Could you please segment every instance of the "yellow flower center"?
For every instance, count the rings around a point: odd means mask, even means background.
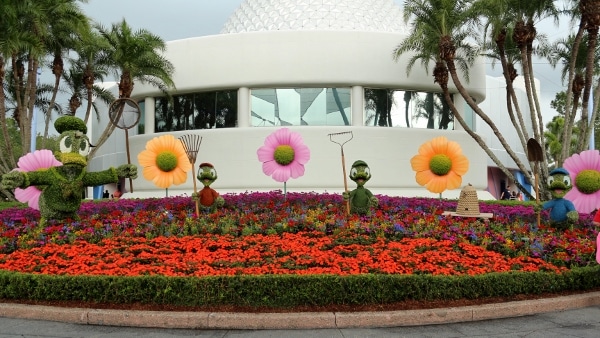
[[[447,155],[443,154],[437,154],[432,157],[429,163],[429,168],[434,174],[439,176],[443,176],[449,173],[452,167],[452,160]]]
[[[164,172],[169,172],[173,170],[177,167],[178,161],[177,157],[173,152],[169,151],[164,151],[160,153],[159,153],[156,158],[156,164],[159,169]]]
[[[600,173],[595,170],[581,170],[577,175],[575,179],[575,185],[579,191],[585,194],[590,194],[594,193],[600,189]]]
[[[274,154],[274,158],[277,163],[283,166],[289,165],[294,159],[295,155],[295,151],[294,150],[291,146],[287,145],[279,145],[275,150]]]

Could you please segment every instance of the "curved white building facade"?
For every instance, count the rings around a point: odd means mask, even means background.
[[[358,158],[369,163],[373,177],[366,185],[374,194],[409,196],[435,196],[416,183],[410,161],[421,144],[437,136],[444,136],[459,143],[470,162],[470,169],[463,179],[463,185],[473,184],[482,199],[493,198],[487,191],[487,156],[470,136],[444,117],[444,109],[436,95],[440,90],[432,75],[417,64],[408,75],[406,66],[409,54],[394,61],[393,50],[406,36],[400,9],[390,0],[370,1],[246,0],[225,24],[221,34],[168,42],[166,57],[175,65],[173,103],[168,102],[157,89],[136,83],[134,97],[143,109],[142,125],[128,131],[132,164],[137,164],[137,155],[153,137],[167,132],[177,137],[188,134],[201,135],[202,141],[196,164],[210,161],[220,175],[212,187],[221,193],[233,192],[283,190],[284,185],[263,174],[256,152],[267,136],[278,128],[286,127],[301,134],[312,153],[303,177],[287,181],[286,191],[340,192],[344,190],[340,146],[330,141],[330,133],[351,132],[352,139],[343,146],[347,168]],[[108,142],[101,147],[89,165],[91,171],[126,163],[125,134],[117,129]],[[478,103],[486,96],[485,64],[480,59],[470,70],[467,88]],[[131,197],[164,196],[165,192],[140,176],[133,183],[134,192],[124,195]],[[186,183],[169,188],[168,195],[192,194],[193,189],[192,173]],[[454,95],[455,103],[467,121],[475,125],[475,118],[459,95]],[[108,121],[104,119],[92,129],[91,139],[95,141]],[[457,198],[461,189],[443,193],[446,198]],[[349,180],[349,190],[355,187]]]

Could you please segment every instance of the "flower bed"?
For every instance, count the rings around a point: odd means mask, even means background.
[[[119,272],[118,265],[131,266],[138,264],[155,267],[140,270],[139,274],[156,273],[168,275],[188,275],[290,273],[330,273],[339,274],[384,273],[477,274],[495,271],[519,270],[534,271],[536,266],[543,270],[560,271],[549,264],[559,267],[595,265],[595,240],[597,233],[589,215],[583,215],[574,229],[560,232],[544,224],[538,229],[534,229],[536,217],[531,206],[481,203],[481,211],[494,213],[494,219],[488,221],[442,216],[442,211],[456,209],[456,201],[418,198],[397,198],[380,196],[380,207],[370,216],[345,215],[341,196],[330,194],[290,194],[284,199],[279,192],[232,195],[226,195],[227,206],[216,212],[195,218],[192,199],[183,197],[137,200],[126,199],[83,203],[80,213],[81,221],[51,222],[42,229],[37,227],[38,212],[31,209],[7,209],[0,213],[0,268],[17,271],[49,273],[131,275],[132,271]],[[190,265],[186,267],[170,266],[170,262]],[[85,270],[74,266],[93,264]],[[88,262],[83,259],[82,253],[88,253]],[[95,270],[92,265],[101,265],[103,269]],[[33,257],[40,264],[32,264]],[[111,262],[112,270],[106,266]]]
[[[21,282],[44,288],[57,281],[38,276],[80,276],[90,283],[103,285],[93,292],[100,297],[106,297],[106,276],[144,276],[210,278],[220,276],[243,277],[237,287],[247,282],[249,276],[273,276],[250,283],[248,292],[275,292],[274,280],[280,287],[293,275],[315,276],[308,288],[320,283],[338,285],[353,283],[371,287],[387,283],[386,288],[397,288],[399,283],[408,283],[408,279],[399,280],[394,276],[425,277],[413,281],[425,296],[463,297],[470,292],[434,293],[427,288],[442,283],[466,285],[474,296],[477,287],[487,290],[488,286],[466,283],[462,278],[472,276],[491,276],[477,281],[494,286],[495,292],[518,292],[564,290],[570,282],[578,289],[598,287],[580,274],[581,268],[598,266],[595,260],[595,240],[598,232],[592,224],[590,215],[584,214],[572,230],[558,231],[542,223],[538,230],[532,205],[481,203],[480,211],[496,215],[490,220],[443,216],[442,212],[455,210],[457,201],[379,196],[379,207],[369,216],[345,215],[345,204],[338,194],[288,193],[286,198],[279,192],[225,195],[226,206],[215,212],[195,216],[193,200],[185,197],[137,200],[108,200],[83,203],[80,212],[81,219],[49,223],[41,229],[37,222],[40,213],[32,209],[9,208],[0,212],[0,268],[6,275],[0,274],[0,284],[15,282],[14,273],[23,273]],[[540,274],[529,280],[519,275],[508,275],[511,281],[498,282],[496,273],[522,273]],[[223,285],[234,281],[207,279],[223,299]],[[70,278],[61,280],[58,288],[74,287]],[[152,281],[171,291],[175,286],[162,280]],[[414,290],[406,289],[400,298],[414,297]],[[347,289],[342,288],[336,298],[349,298]],[[7,297],[22,297],[25,291],[13,291]],[[441,282],[426,276],[456,278]],[[303,280],[293,279],[294,289],[304,284]],[[329,279],[325,276],[353,277],[347,280]],[[58,297],[56,291],[46,291],[45,297]],[[367,276],[389,276],[393,279],[375,279]],[[271,298],[257,296],[258,302],[265,302]],[[239,300],[239,291],[231,296],[234,302]],[[544,213],[541,220],[548,220],[548,215]]]

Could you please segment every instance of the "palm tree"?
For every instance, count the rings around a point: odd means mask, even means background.
[[[557,115],[546,126],[546,130],[544,133],[546,148],[549,158],[553,159],[556,167],[562,167],[562,162],[558,162],[561,160],[562,148],[563,141],[562,138],[563,130],[565,126],[565,119],[563,116]],[[575,151],[577,144],[579,129],[575,128],[573,131],[573,137],[569,143],[572,151]]]
[[[457,66],[467,81],[469,66],[473,64],[478,52],[476,48],[468,43],[476,35],[472,28],[478,19],[480,9],[469,2],[457,0],[418,0],[405,3],[404,16],[406,22],[412,19],[412,33],[393,51],[396,59],[405,53],[413,53],[407,64],[407,73],[419,59],[427,70],[430,63],[434,63],[433,73],[435,81],[440,85],[446,102],[453,113],[455,118],[463,128],[480,146],[504,173],[518,183],[516,178],[487,146],[484,140],[469,127],[454,104],[448,86],[450,76],[460,94],[475,112],[479,116],[489,125],[496,136],[523,173],[530,176],[525,168],[493,122],[476,104],[462,84],[457,72]],[[524,192],[524,187],[518,187]]]
[[[585,84],[582,98],[583,102],[588,102],[590,97],[594,73],[598,62],[597,43],[600,24],[600,2],[596,0],[580,0],[579,5],[579,10],[581,14],[581,20],[585,25],[585,29],[587,33],[587,46],[588,50],[586,56]],[[585,135],[579,140],[583,143],[577,148],[583,150],[583,146],[588,144],[593,125],[588,123],[588,106],[583,103],[582,116],[582,129]],[[595,120],[595,113],[592,119]]]
[[[33,115],[33,106],[37,73],[37,66],[45,53],[39,37],[39,31],[43,32],[47,20],[38,4],[30,0],[7,0],[0,2],[0,11],[2,15],[0,22],[0,31],[4,33],[0,34],[0,79],[3,90],[0,99],[0,128],[2,128],[2,139],[8,156],[2,156],[1,173],[5,173],[17,166],[13,159],[30,148],[31,122]],[[20,134],[20,139],[23,151],[16,154],[11,144],[11,138],[8,131],[6,116],[7,108],[5,104],[6,100],[7,77],[15,84],[14,91],[15,109],[13,114]],[[26,72],[26,65],[30,73]]]
[[[91,29],[81,36],[80,42],[75,46],[74,51],[77,55],[77,58],[71,59],[72,70],[68,77],[71,81],[68,83],[72,91],[72,96],[70,101],[76,105],[78,100],[85,98],[87,104],[85,112],[84,123],[87,123],[93,110],[95,113],[99,119],[98,108],[93,97],[99,97],[103,103],[109,104],[114,100],[114,96],[107,90],[96,85],[98,81],[102,82],[108,76],[110,67],[112,62],[108,57],[106,52],[109,48],[108,41],[102,37],[98,31]],[[75,106],[71,108],[72,114],[75,114]]]
[[[108,43],[107,58],[112,61],[112,65],[115,72],[115,77],[118,78],[119,98],[130,98],[134,87],[134,80],[143,83],[148,83],[156,87],[168,96],[168,91],[175,87],[171,77],[174,71],[173,65],[161,54],[166,48],[165,42],[158,36],[144,29],[133,31],[126,21],[122,19],[120,23],[113,24],[110,30],[98,25],[97,28],[101,35]],[[88,156],[92,158],[95,152],[108,138],[114,129],[115,125],[109,124],[97,141],[97,145]]]
[[[32,122],[34,117],[34,108],[38,101],[36,97],[39,76],[38,72],[49,53],[54,57],[52,68],[58,82],[63,68],[62,55],[73,40],[74,27],[87,21],[76,4],[77,0],[5,0],[0,3],[0,9],[3,14],[0,24],[0,29],[3,33],[0,39],[0,65],[2,86],[6,89],[5,81],[7,73],[14,85],[15,109],[13,113],[19,129],[22,147],[21,154],[29,151],[31,147]],[[6,108],[5,103],[6,95],[4,91],[0,100],[0,124],[6,127],[5,118]],[[55,109],[55,100],[58,89],[58,83],[54,84],[54,94],[45,110],[48,114]],[[10,145],[6,128],[2,127],[2,141],[7,145],[6,150],[12,153],[13,149]],[[12,162],[5,165],[14,165]]]
[[[522,146],[525,150],[529,136],[529,132],[523,118],[523,114],[515,93],[514,86],[514,81],[518,76],[516,65],[520,60],[520,53],[512,38],[512,30],[508,25],[510,21],[510,17],[508,9],[509,5],[506,1],[482,0],[475,5],[480,6],[484,22],[483,26],[484,30],[483,39],[479,42],[483,47],[483,55],[492,60],[492,67],[498,61],[501,66],[506,85],[506,101],[507,111],[512,124],[516,131]]]
[[[44,7],[49,9],[47,15],[54,20],[50,22],[48,34],[43,37],[45,45],[49,53],[53,55],[53,60],[51,65],[52,73],[55,78],[54,88],[50,102],[49,108],[46,114],[45,120],[44,141],[47,137],[52,113],[55,103],[61,79],[64,72],[64,62],[63,55],[73,48],[81,39],[81,35],[90,30],[89,20],[83,13],[77,5],[75,0],[39,0],[40,3],[48,3]]]
[[[570,49],[572,53],[569,60],[567,92],[565,112],[565,117],[567,121],[574,121],[576,110],[571,108],[576,105],[572,97],[578,92],[583,89],[582,102],[588,102],[590,96],[592,83],[592,75],[596,68],[594,65],[597,58],[597,46],[598,25],[600,22],[600,3],[596,0],[582,0],[578,1],[568,1],[573,6],[567,10],[575,21],[579,17],[579,26]],[[582,108],[582,116],[581,123],[583,128],[580,147],[588,143],[593,125],[588,123],[588,107],[584,104]],[[585,66],[585,73],[583,81],[577,71],[577,64],[581,58],[577,55],[580,53],[586,31],[588,35],[588,42]],[[563,139],[570,139],[571,128],[572,124],[563,131]],[[569,155],[569,149],[568,144],[564,143],[563,146],[562,157],[565,158]],[[594,120],[597,113],[595,108],[593,114]]]
[[[569,111],[562,110],[566,120],[565,125],[565,130],[561,130],[561,140],[565,137],[570,137],[573,133],[573,128],[575,124],[575,119],[579,107],[586,106],[585,101],[581,100],[583,90],[585,86],[585,75],[587,64],[588,46],[587,37],[583,36],[579,43],[576,43],[577,39],[576,35],[571,35],[566,38],[560,39],[553,44],[540,50],[540,54],[548,59],[551,66],[556,67],[560,62],[563,66],[561,70],[563,83],[570,75],[569,71],[573,72],[569,96],[571,99]],[[557,165],[561,166],[564,160],[573,153],[577,153],[583,151],[589,140],[589,135],[580,135],[578,145],[570,149],[565,155],[563,146],[560,155],[556,159]],[[597,71],[599,64],[597,57],[592,68]],[[596,47],[595,55],[600,55],[600,48]],[[572,51],[572,48],[579,46],[577,52]],[[585,128],[581,121],[578,121],[582,128]],[[591,127],[589,132],[591,133]]]

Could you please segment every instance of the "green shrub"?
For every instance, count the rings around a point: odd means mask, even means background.
[[[600,266],[573,269],[562,274],[540,272],[524,273],[520,272],[496,273],[474,276],[390,275],[371,274],[346,276],[328,275],[282,275],[194,277],[143,276],[139,277],[40,275],[0,271],[0,299],[11,300],[86,301],[93,303],[146,304],[188,306],[207,306],[228,305],[248,307],[290,308],[295,306],[358,305],[383,304],[414,300],[428,301],[439,300],[476,299],[494,297],[506,297],[570,291],[586,291],[600,287]]]

